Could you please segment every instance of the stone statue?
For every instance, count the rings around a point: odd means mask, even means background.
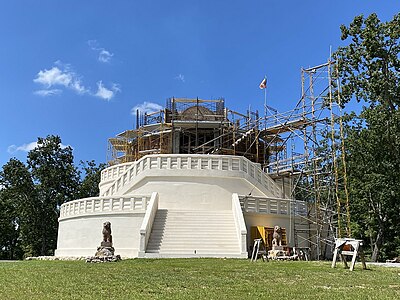
[[[273,260],[277,259],[281,259],[285,257],[288,257],[282,245],[282,229],[280,226],[276,225],[274,228],[272,243],[272,250],[268,250],[268,259],[273,259]]]
[[[100,246],[97,249],[95,256],[88,257],[86,258],[86,262],[96,263],[101,262],[113,262],[121,260],[121,259],[120,255],[115,255],[115,250],[112,244],[111,225],[112,224],[108,221],[107,221],[103,223],[103,227],[102,231],[103,239]]]
[[[111,247],[112,247],[112,242],[111,227],[111,223],[108,221],[107,221],[103,223],[103,231],[102,229],[103,239],[102,246]]]
[[[280,248],[282,245],[282,231],[280,226],[276,225],[274,228],[272,244],[273,247],[279,246]]]
[[[107,221],[103,223],[103,231],[102,229],[103,239],[100,246],[100,247],[97,248],[97,251],[95,255],[97,257],[109,257],[114,256],[114,252],[115,250],[113,247],[112,243],[111,226],[111,222]]]

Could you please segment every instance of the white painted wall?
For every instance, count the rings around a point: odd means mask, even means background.
[[[273,197],[282,197],[282,189],[266,174],[261,169],[259,164],[254,163],[243,157],[235,156],[209,155],[195,155],[170,154],[166,155],[148,155],[129,165],[124,165],[123,168],[110,167],[102,171],[102,182],[99,184],[101,196],[108,196],[125,195],[131,191],[133,187],[146,177],[172,177],[176,176],[203,177],[240,178],[247,180],[257,189],[266,196]],[[113,178],[114,182],[110,184],[110,178]]]
[[[168,176],[164,175],[160,176],[145,177],[137,184],[130,189],[126,194],[149,194],[155,190],[160,195],[159,206],[160,209],[181,209],[204,210],[231,210],[231,198],[233,193],[244,194],[248,194],[252,191],[253,195],[261,196],[265,195],[243,178],[219,177],[213,177],[212,175],[199,177],[193,176]]]
[[[113,240],[113,245],[116,250],[115,254],[119,254],[123,257],[137,257],[139,248],[139,241],[140,237],[139,230],[144,217],[144,212],[140,213],[136,213],[112,214],[106,214],[87,216],[79,216],[75,218],[64,219],[59,221],[59,227],[57,245],[56,256],[93,256],[100,245],[103,238],[102,234],[103,224],[106,221],[110,221],[111,225]]]

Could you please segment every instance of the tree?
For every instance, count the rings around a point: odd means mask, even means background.
[[[80,173],[73,163],[72,147],[62,147],[60,136],[50,136],[43,138],[38,138],[37,147],[28,153],[27,165],[14,158],[4,165],[0,173],[0,259],[20,259],[28,256],[51,255],[56,247],[59,211],[61,204],[79,198],[98,196],[99,192],[100,173],[106,164],[97,164],[93,161],[81,163],[85,177],[80,178]]]
[[[24,237],[29,235],[28,233],[32,224],[32,215],[30,212],[31,204],[35,199],[35,194],[34,185],[28,169],[23,163],[16,159],[12,158],[9,162],[4,165],[0,174],[0,186],[2,187],[0,191],[0,225],[1,231],[0,244],[1,258],[16,259],[21,258],[25,248],[29,247],[28,243],[30,239],[24,239]]]
[[[400,101],[400,59],[399,55],[400,49],[400,14],[395,15],[391,21],[381,23],[376,14],[372,14],[365,19],[362,15],[355,17],[349,28],[342,24],[341,29],[342,34],[341,39],[346,40],[351,39],[351,41],[347,46],[339,48],[335,55],[337,60],[341,78],[342,88],[341,93],[342,103],[348,103],[354,96],[358,101],[363,100],[372,105],[381,104],[393,111],[399,107]]]
[[[373,108],[365,109],[357,119],[353,120],[353,125],[348,128],[348,136],[346,140],[349,182],[352,199],[352,215],[358,220],[357,233],[365,239],[370,240],[372,255],[372,260],[376,261],[380,257],[396,256],[396,246],[387,247],[387,243],[391,243],[398,237],[400,217],[400,181],[399,177],[400,163],[399,151],[400,147],[400,111],[395,111],[388,116],[387,109],[380,105]],[[397,250],[400,250],[400,245],[397,245]]]
[[[338,67],[338,74],[341,78],[341,95],[342,104],[346,104],[354,98],[358,101],[364,100],[366,104],[359,116],[347,122],[346,127],[347,136],[346,140],[349,182],[351,197],[351,215],[358,221],[353,231],[357,236],[367,240],[370,244],[372,253],[371,260],[376,261],[380,257],[393,256],[397,246],[400,251],[400,245],[392,243],[396,240],[396,233],[399,229],[400,217],[399,205],[400,193],[400,181],[398,173],[400,169],[400,114],[399,110],[400,100],[400,14],[395,15],[392,21],[380,22],[375,13],[366,18],[358,15],[348,27],[341,25],[342,40],[351,40],[347,46],[339,48],[335,55]]]
[[[42,221],[38,229],[40,234],[36,238],[40,243],[41,247],[35,251],[34,255],[51,255],[56,247],[58,224],[58,219],[60,206],[65,202],[73,200],[77,194],[79,182],[79,178],[77,170],[73,163],[72,147],[62,147],[61,141],[60,137],[51,135],[44,138],[38,138],[37,147],[29,152],[27,162],[36,186],[36,192]]]
[[[81,182],[79,188],[78,194],[78,198],[96,197],[99,196],[99,185],[101,178],[101,172],[105,167],[106,165],[101,163],[97,166],[93,160],[85,162],[81,161],[80,164],[85,174],[84,178]]]

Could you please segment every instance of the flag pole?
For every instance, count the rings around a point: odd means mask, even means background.
[[[264,88],[264,105],[265,117],[266,119],[267,113],[267,103],[266,90],[268,89]],[[265,82],[267,78],[265,74],[265,78],[264,76]]]
[[[267,76],[265,75],[263,80],[262,81],[259,86],[261,88],[259,89],[264,89],[264,117],[266,123],[267,109],[267,98],[266,94],[267,82]]]
[[[265,129],[264,127],[265,130],[267,126],[267,97],[266,92],[267,88],[265,86],[264,91],[264,125]],[[265,83],[267,79],[267,78],[266,74],[264,77]]]
[[[266,94],[267,80],[267,76],[265,75],[263,80],[261,82],[259,86],[260,89],[264,89],[265,90],[264,93],[264,130],[266,130],[267,112],[267,99]],[[264,143],[263,142],[264,146],[264,156],[266,152],[266,144]],[[264,171],[266,161],[264,157],[264,166],[262,167]],[[258,126],[260,125],[257,125],[257,129],[259,129]],[[257,140],[258,142],[258,138],[257,136]],[[257,145],[257,149],[258,151],[258,147]]]

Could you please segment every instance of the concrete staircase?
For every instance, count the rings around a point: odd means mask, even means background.
[[[240,248],[235,226],[233,214],[231,210],[217,211],[205,211],[173,210],[159,209],[156,215],[147,247],[145,257],[240,257]]]

